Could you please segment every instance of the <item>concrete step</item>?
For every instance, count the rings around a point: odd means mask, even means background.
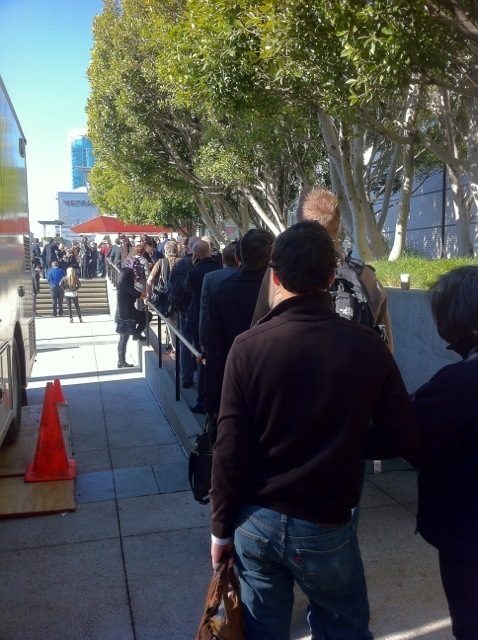
[[[109,313],[109,309],[107,289],[107,284],[105,278],[96,278],[89,280],[81,280],[81,287],[79,291],[79,302],[82,313],[87,314],[100,314]],[[51,314],[52,306],[48,282],[42,278],[40,285],[40,292],[37,298],[37,310],[40,315],[46,315]]]

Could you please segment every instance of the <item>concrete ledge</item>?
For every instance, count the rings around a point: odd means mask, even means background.
[[[196,419],[195,419],[183,397],[177,402],[175,398],[176,392],[174,383],[168,370],[164,367],[160,368],[158,365],[158,357],[152,347],[146,347],[142,349],[142,368],[144,377],[148,385],[162,408],[176,435],[180,441],[187,455],[189,455],[195,444],[195,437],[201,430]]]

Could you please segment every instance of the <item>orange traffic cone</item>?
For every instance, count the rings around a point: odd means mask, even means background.
[[[59,379],[55,379],[53,383],[54,393],[54,402],[59,403],[63,403],[67,406],[67,402],[64,397]]]
[[[28,464],[24,478],[25,482],[37,482],[72,479],[76,476],[76,461],[67,458],[65,445],[57,407],[54,398],[54,387],[50,381],[46,386],[44,401],[37,444],[34,462]]]

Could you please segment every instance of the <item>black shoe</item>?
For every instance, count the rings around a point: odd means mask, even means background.
[[[191,412],[194,413],[200,414],[204,414],[206,413],[204,408],[203,405],[199,404],[194,405],[196,406],[190,407]]]
[[[125,361],[123,362],[118,362],[117,367],[120,368],[130,368],[136,366],[133,364],[128,363]]]
[[[137,340],[144,341],[146,340],[146,337],[140,334],[141,335],[133,335],[133,340]]]
[[[194,381],[186,381],[182,383],[182,387],[186,389],[191,388],[193,385],[194,387]]]

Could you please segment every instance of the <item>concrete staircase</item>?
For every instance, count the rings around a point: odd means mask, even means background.
[[[82,314],[109,314],[109,309],[107,283],[105,278],[96,278],[89,280],[81,279],[81,287],[79,291],[79,302]],[[37,299],[37,311],[40,316],[50,316],[52,313],[52,304],[50,294],[49,285],[47,281],[42,279],[40,283],[40,292]],[[64,314],[66,314],[66,303],[64,299]]]

